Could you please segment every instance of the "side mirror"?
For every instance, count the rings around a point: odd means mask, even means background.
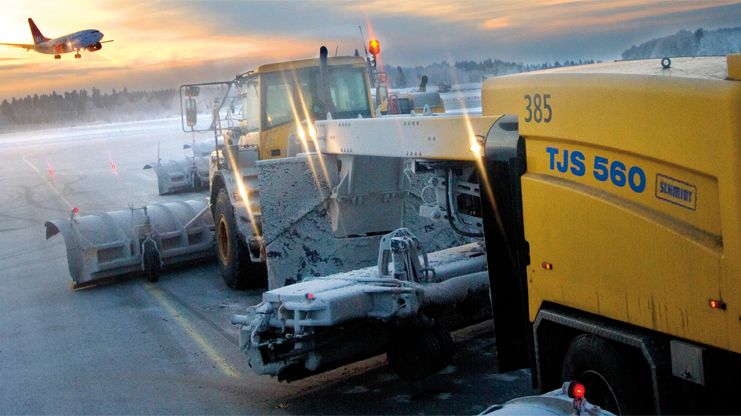
[[[190,128],[194,127],[197,123],[197,108],[196,101],[193,97],[189,97],[186,101],[186,123]]]
[[[200,87],[196,86],[187,86],[185,90],[185,95],[188,97],[196,97],[199,95],[200,91]]]
[[[219,125],[218,121],[220,105],[221,102],[231,98],[233,81],[228,81],[224,82],[213,82],[201,84],[189,85],[181,85],[179,89],[180,94],[181,126],[183,131],[188,132],[199,132],[214,131]],[[204,114],[202,113],[199,121],[198,112],[212,111],[212,118],[205,114],[208,119],[204,121]]]

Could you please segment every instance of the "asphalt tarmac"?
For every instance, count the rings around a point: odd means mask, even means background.
[[[207,263],[166,273],[154,285],[141,278],[129,278],[83,290],[72,290],[62,236],[45,240],[44,221],[68,216],[71,209],[80,208],[80,214],[121,209],[153,202],[205,197],[200,194],[158,196],[155,173],[141,167],[156,160],[158,144],[162,158],[183,158],[182,145],[192,139],[180,130],[179,119],[0,134],[0,414],[474,414],[493,404],[533,392],[527,370],[497,375],[492,324],[484,323],[455,334],[458,350],[453,363],[439,374],[417,384],[399,380],[380,356],[291,384],[253,373],[237,346],[237,328],[228,323],[231,316],[260,301],[260,290],[236,292],[225,287],[214,264]]]

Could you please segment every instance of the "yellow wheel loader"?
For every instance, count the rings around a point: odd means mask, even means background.
[[[183,262],[216,256],[223,281],[231,288],[263,285],[268,274],[268,287],[273,288],[314,276],[372,265],[380,237],[403,224],[414,230],[429,247],[441,248],[462,242],[451,230],[417,218],[416,212],[424,182],[412,176],[401,160],[379,158],[356,163],[337,161],[330,163],[318,154],[314,121],[327,119],[344,120],[375,118],[367,62],[361,57],[327,57],[325,47],[318,58],[267,64],[238,76],[232,81],[185,85],[180,88],[183,130],[188,133],[213,135],[213,150],[208,158],[207,180],[204,167],[184,168],[172,163],[147,165],[168,178],[166,187],[160,180],[160,194],[208,181],[209,200],[184,203],[154,204],[147,208],[71,217],[47,222],[47,239],[60,231],[66,241],[70,272],[76,287],[93,284],[100,279],[140,272],[152,275]]]

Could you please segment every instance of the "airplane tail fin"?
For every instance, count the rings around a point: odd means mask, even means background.
[[[34,40],[34,44],[37,44],[50,40],[50,39],[43,36],[43,35],[36,25],[32,19],[33,18],[28,18],[28,21],[31,32]]]

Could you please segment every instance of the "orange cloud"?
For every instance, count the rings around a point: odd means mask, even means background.
[[[39,7],[32,2],[22,5],[15,0],[9,0],[18,4],[0,16],[0,42],[31,43],[31,37],[26,18],[32,16],[46,37],[55,37],[79,30],[93,28],[101,30],[105,35],[104,41],[113,38],[114,42],[105,44],[102,50],[94,53],[84,52],[82,59],[74,59],[71,54],[63,55],[61,60],[55,60],[49,55],[0,46],[0,73],[0,97],[24,95],[28,93],[57,91],[114,85],[120,88],[126,85],[132,86],[137,81],[161,80],[152,87],[167,88],[176,87],[183,80],[167,75],[175,70],[182,77],[192,73],[205,77],[189,81],[209,81],[215,73],[230,78],[259,64],[272,61],[305,57],[316,49],[320,41],[310,38],[297,39],[290,36],[233,35],[225,34],[217,22],[204,19],[187,8],[187,3],[168,3],[166,7],[155,2],[142,3],[114,0],[103,5],[93,1],[69,0],[64,2],[67,8],[65,13],[56,3]],[[213,69],[209,75],[202,70],[205,65]],[[69,10],[74,10],[74,18],[70,18]]]
[[[507,27],[512,25],[511,19],[508,17],[502,17],[496,18],[488,19],[482,22],[479,26],[481,28],[487,30],[499,29]]]

